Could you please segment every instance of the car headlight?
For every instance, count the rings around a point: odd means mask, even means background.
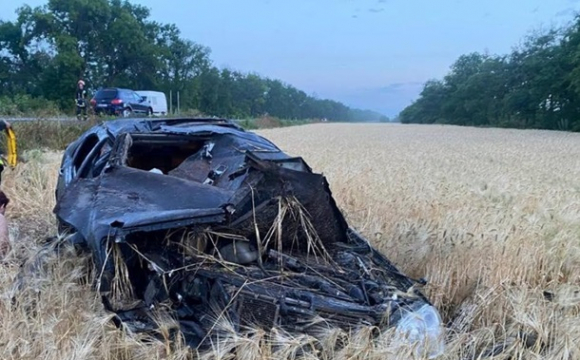
[[[444,352],[444,330],[441,324],[441,319],[437,310],[431,305],[425,304],[417,310],[409,311],[404,315],[396,326],[396,342],[401,345],[405,343],[415,348],[415,356],[426,356],[430,359],[436,358]]]

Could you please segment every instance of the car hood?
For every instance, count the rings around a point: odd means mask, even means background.
[[[164,229],[209,221],[214,222],[223,222],[225,212],[224,208],[234,192],[171,176],[119,166],[111,168],[100,177],[91,179],[81,179],[72,183],[54,209],[60,219],[76,229],[85,240],[90,244],[111,236],[117,236],[140,230],[151,230]]]

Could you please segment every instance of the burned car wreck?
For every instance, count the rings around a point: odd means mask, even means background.
[[[180,118],[176,119],[128,119],[105,122],[90,129],[65,149],[56,190],[57,204],[54,210],[62,233],[70,233],[69,240],[91,255],[97,277],[96,286],[107,309],[115,313],[119,323],[135,331],[149,331],[156,325],[150,314],[155,308],[165,307],[179,324],[179,332],[191,347],[203,348],[212,337],[217,317],[226,316],[237,330],[256,326],[266,329],[277,327],[293,332],[303,332],[319,324],[347,329],[362,325],[398,329],[422,346],[428,346],[431,356],[439,355],[443,348],[439,314],[424,295],[415,287],[416,281],[404,275],[363,237],[349,226],[335,202],[326,179],[313,171],[302,158],[289,156],[268,140],[225,119]]]

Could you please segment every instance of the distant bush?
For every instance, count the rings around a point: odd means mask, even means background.
[[[58,107],[54,102],[42,98],[32,97],[29,95],[16,95],[12,97],[4,96],[0,98],[0,115],[7,116],[35,116],[40,117],[55,116],[60,114]]]
[[[265,115],[255,119],[255,123],[258,128],[265,128],[263,129],[282,127],[283,123],[279,118],[271,116]]]
[[[244,119],[238,121],[237,124],[246,130],[253,130],[258,128],[255,122],[255,119]]]
[[[280,119],[276,117],[266,115],[258,118],[247,119],[241,120],[237,123],[246,130],[265,129],[283,127],[301,125],[317,122],[313,120],[292,120]]]
[[[168,116],[187,117],[191,116],[194,117],[202,117],[207,116],[207,115],[196,109],[187,109],[179,111],[179,114],[174,115],[170,115]]]

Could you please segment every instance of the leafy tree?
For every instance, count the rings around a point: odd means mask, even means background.
[[[241,118],[266,114],[284,118],[326,118],[337,121],[379,121],[382,115],[374,112],[351,109],[339,102],[315,98],[289,85],[251,73],[245,74],[227,69],[216,69],[210,58],[210,49],[183,37],[175,24],[162,24],[151,20],[149,10],[141,5],[119,0],[48,0],[45,5],[34,8],[23,6],[17,10],[18,17],[14,22],[0,21],[0,96],[12,96],[25,94],[54,101],[65,111],[74,109],[73,96],[77,80],[83,77],[91,91],[103,87],[120,87],[136,89],[155,89],[180,95],[180,108],[185,109],[197,109],[206,114]],[[172,96],[172,107],[177,109],[177,96]]]
[[[435,122],[461,125],[551,129],[580,131],[580,58],[580,17],[577,16],[571,26],[534,33],[526,37],[520,46],[515,47],[510,54],[499,56],[475,53],[461,56],[452,66],[449,73],[441,80],[428,82],[417,100],[401,112],[400,118],[403,123],[431,123]]]

